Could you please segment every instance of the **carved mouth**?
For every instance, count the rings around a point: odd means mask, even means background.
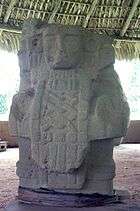
[[[65,64],[61,62],[58,62],[53,65],[53,69],[58,70],[59,69],[64,70],[68,70],[73,68],[73,66],[69,64]]]

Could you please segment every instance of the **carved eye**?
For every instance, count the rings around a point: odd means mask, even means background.
[[[35,36],[37,37],[33,38],[32,36],[31,41],[31,50],[34,49],[32,50],[36,49],[37,49],[37,50],[42,48],[42,36],[43,35],[39,34]]]
[[[32,41],[32,45],[33,47],[37,46],[37,41],[39,40],[35,39]]]
[[[48,52],[49,50],[49,54],[51,51],[51,54],[54,48],[55,50],[55,44],[56,46],[55,38],[56,40],[55,36],[45,36],[44,39],[43,48]]]
[[[78,51],[76,50],[80,48],[81,41],[80,43],[80,38],[75,36],[71,36],[73,35],[69,36],[71,35],[67,36],[66,36],[64,40],[66,48],[69,49],[71,49],[73,51]]]

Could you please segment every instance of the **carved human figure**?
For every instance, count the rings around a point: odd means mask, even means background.
[[[75,192],[90,193],[97,192],[107,194],[113,194],[112,180],[115,174],[115,169],[114,162],[112,158],[113,148],[113,139],[121,137],[125,134],[127,126],[129,110],[117,75],[113,68],[114,58],[114,54],[112,46],[112,40],[107,37],[101,36],[85,31],[77,27],[69,27],[58,25],[47,25],[43,31],[43,47],[44,63],[41,67],[37,90],[32,107],[31,128],[32,158],[41,166],[47,168],[47,177],[46,184],[42,184],[44,188],[58,190],[62,192],[66,192],[75,193]]]
[[[29,113],[27,123],[28,127],[28,137],[30,141],[30,156],[36,167],[36,175],[34,179],[24,180],[19,184],[23,187],[31,187],[33,190],[37,188],[45,190],[51,190],[68,193],[90,193],[113,194],[113,178],[115,174],[115,166],[112,156],[114,144],[113,139],[123,137],[126,132],[129,115],[129,109],[118,77],[113,67],[114,61],[114,53],[112,45],[112,39],[106,36],[96,34],[80,27],[72,26],[65,26],[53,24],[49,24],[37,22],[32,28],[30,23],[25,27],[23,35],[23,42],[26,38],[28,44],[22,43],[22,49],[26,50],[29,59],[28,66],[30,73],[31,86],[34,91],[27,109],[25,113]],[[25,64],[24,58],[22,60],[22,68]],[[20,129],[22,134],[23,127]],[[22,146],[25,149],[24,143]]]

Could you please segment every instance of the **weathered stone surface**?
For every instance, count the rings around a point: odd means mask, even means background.
[[[102,203],[100,202],[99,204],[97,201],[97,206],[93,208],[92,206],[86,207],[82,208],[84,207],[78,208],[80,207],[57,207],[53,205],[54,206],[48,206],[48,207],[41,205],[34,205],[29,203],[27,204],[16,201],[12,202],[3,210],[0,209],[0,211],[39,211],[75,211],[110,211],[138,211],[140,210],[140,206],[139,203],[130,203],[130,199],[127,200],[123,201],[123,203],[116,203],[110,204],[109,205],[107,201],[106,203],[107,203],[105,206],[101,206]],[[110,200],[106,200],[108,201]]]
[[[67,193],[63,194],[56,191],[46,190],[43,189],[35,190],[34,191],[30,189],[19,187],[18,192],[20,202],[25,203],[27,202],[33,204],[46,206],[63,207],[68,207],[66,206],[73,207],[79,207],[77,208],[84,207],[95,207],[102,206],[115,203],[119,203],[121,198],[116,195],[111,196],[107,195],[100,194],[96,193],[92,194],[85,194],[79,193],[75,194]]]
[[[129,115],[129,108],[126,100],[118,77],[113,67],[114,61],[114,53],[112,45],[112,41],[108,36],[99,35],[81,28],[73,26],[65,26],[52,24],[48,25],[37,21],[32,23],[26,23],[23,30],[23,34],[19,56],[21,72],[29,72],[28,77],[21,73],[21,85],[19,93],[13,99],[10,116],[11,128],[19,140],[20,153],[20,157],[17,171],[20,178],[20,183],[21,187],[44,188],[51,189],[66,193],[78,193],[91,194],[96,193],[113,195],[113,186],[112,182],[115,174],[115,166],[112,157],[114,143],[113,139],[123,137],[126,132]],[[25,85],[27,82],[29,86]]]

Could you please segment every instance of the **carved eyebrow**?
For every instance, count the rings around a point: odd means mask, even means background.
[[[71,36],[78,37],[78,38],[82,36],[75,34],[64,33],[63,36]],[[45,36],[54,36],[61,35],[61,33],[46,33]]]
[[[66,34],[66,36],[70,36],[77,37],[77,38],[82,37],[80,35],[72,34]]]
[[[45,33],[45,36],[56,36],[58,34],[52,33]]]

